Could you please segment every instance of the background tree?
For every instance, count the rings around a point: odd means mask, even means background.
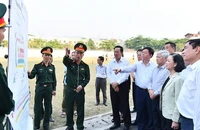
[[[7,40],[3,40],[1,44],[2,47],[8,47],[8,41]]]
[[[133,37],[125,41],[125,44],[127,48],[133,49],[137,50],[147,46],[151,47],[156,50],[160,50],[163,49],[165,43],[170,41],[175,43],[177,46],[177,51],[181,51],[183,49],[185,42],[189,39],[184,38],[180,39],[172,39],[164,38],[160,40],[155,39],[146,37],[144,37],[141,35],[140,35],[136,37]]]
[[[49,46],[56,49],[63,49],[64,47],[62,43],[60,42],[62,41],[59,41],[56,39],[52,40],[51,40],[47,42],[45,46]]]
[[[96,48],[94,41],[91,39],[89,39],[87,45],[89,49],[93,50],[97,49]]]
[[[117,40],[103,40],[105,41],[101,41],[103,42],[99,44],[100,49],[108,51],[113,50],[113,49],[117,44]]]

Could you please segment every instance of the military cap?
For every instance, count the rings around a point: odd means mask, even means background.
[[[74,50],[82,52],[85,52],[87,50],[87,46],[84,44],[82,43],[78,43],[74,46]]]
[[[5,4],[0,3],[0,29],[2,27],[6,27],[7,26],[5,21],[4,18],[3,18],[7,10],[6,6],[5,5]]]
[[[50,54],[51,55],[53,51],[54,50],[50,47],[44,47],[43,49],[42,47],[41,53],[44,54]]]

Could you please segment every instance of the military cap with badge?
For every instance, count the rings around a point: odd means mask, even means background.
[[[74,47],[74,50],[81,52],[85,52],[87,50],[87,46],[85,44],[81,43],[77,43]]]
[[[41,49],[41,53],[43,54],[52,55],[53,51],[54,50],[50,47],[45,47]]]
[[[9,25],[7,25],[4,19],[4,16],[7,10],[7,7],[4,5],[6,4],[0,3],[0,28],[9,27]]]

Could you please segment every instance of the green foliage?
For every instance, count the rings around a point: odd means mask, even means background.
[[[40,38],[38,39],[29,39],[28,44],[28,48],[43,48],[45,45],[47,41]]]
[[[160,40],[154,39],[148,37],[144,37],[141,35],[140,35],[136,37],[133,37],[125,41],[125,44],[127,48],[133,49],[137,50],[147,46],[151,47],[156,50],[160,50],[163,48],[165,43],[169,41],[175,42],[177,46],[177,51],[181,51],[183,49],[184,45],[184,43],[189,39],[182,38],[184,39],[170,39],[164,38]],[[44,47],[47,46],[53,47],[55,49],[61,49],[66,48],[73,49],[74,46],[76,42],[73,41],[67,41],[69,42],[64,41],[62,42],[56,39],[55,39],[48,41],[40,38],[36,38],[34,39],[29,39],[28,43],[28,47],[31,48],[37,48],[39,49]],[[117,45],[117,40],[112,39],[108,40],[108,39],[101,40],[101,42],[99,45],[99,46],[91,39],[90,38],[87,42],[85,38],[80,39],[82,40],[76,41],[78,42],[82,42],[86,44],[88,48],[89,49],[93,50],[98,49],[109,51],[114,49],[113,48]],[[2,44],[3,47],[7,47],[8,45],[8,43],[5,39]]]
[[[61,44],[61,42],[55,39],[53,40],[51,40],[47,42],[45,46],[49,46],[53,48],[59,49],[63,49],[63,44]]]
[[[115,40],[106,40],[102,41],[102,43],[100,43],[99,47],[100,45],[100,49],[108,51],[110,50],[114,50],[112,49],[117,45],[117,41]]]
[[[165,43],[170,41],[176,43],[177,47],[177,51],[181,51],[183,48],[185,43],[188,39],[185,38],[181,39],[177,39],[171,40],[166,38],[159,40],[146,37],[144,37],[141,35],[140,35],[136,37],[133,37],[125,41],[125,44],[127,48],[133,49],[137,50],[147,46],[150,47],[151,47],[156,50],[160,50],[163,49]]]
[[[8,47],[8,41],[7,40],[3,40],[1,44],[2,47]]]
[[[88,48],[92,50],[95,50],[96,48],[94,41],[91,39],[89,39],[87,45]]]

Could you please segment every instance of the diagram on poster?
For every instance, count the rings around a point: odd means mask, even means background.
[[[15,108],[14,110],[9,116],[10,121],[14,130],[28,130],[33,128],[32,119],[29,115],[29,97],[30,99],[29,92],[27,70],[28,66],[27,65],[28,61],[27,63],[28,56],[27,58],[28,44],[28,17],[26,9],[24,5],[23,0],[12,0],[11,3],[11,9],[10,20],[11,18],[10,25],[11,23],[9,42],[9,55],[8,76],[8,83],[9,87],[13,93],[13,97],[15,101]]]

